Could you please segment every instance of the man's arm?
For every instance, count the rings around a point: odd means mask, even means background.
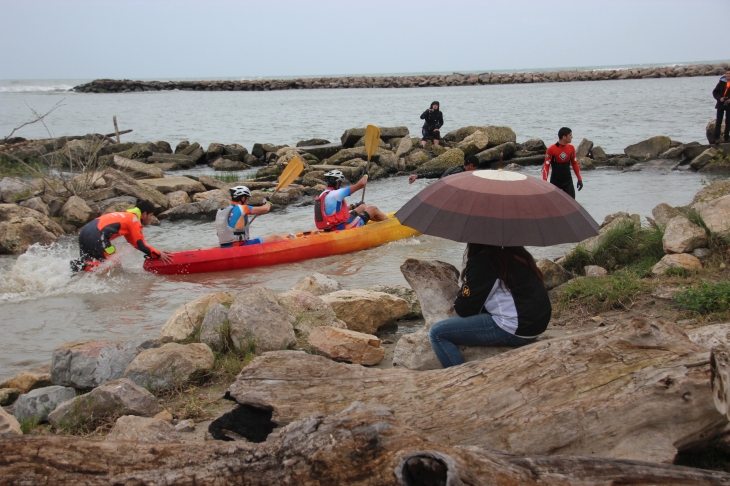
[[[420,119],[424,119],[425,120],[428,115],[429,111],[428,109],[424,111],[420,117]]]
[[[258,215],[265,214],[269,213],[272,207],[270,201],[265,200],[264,204],[260,206],[253,206],[249,205],[247,206],[249,210],[248,214]]]
[[[139,220],[128,224],[129,232],[125,235],[125,239],[134,247],[149,257],[154,258],[160,258],[161,252],[147,244],[142,232],[142,226]]]
[[[571,157],[571,163],[573,170],[577,177],[578,181],[582,181],[582,178],[580,172],[580,168],[579,164],[577,160],[577,156],[575,151],[573,151],[573,153]]]
[[[546,153],[542,170],[542,177],[544,181],[547,181],[550,170],[551,160],[552,160],[552,156],[549,152],[549,148]]]

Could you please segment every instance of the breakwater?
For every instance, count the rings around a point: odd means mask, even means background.
[[[266,91],[300,89],[388,88],[406,88],[535,83],[613,80],[630,79],[711,76],[723,74],[730,63],[618,69],[554,71],[550,72],[498,73],[463,74],[457,73],[447,75],[379,76],[355,76],[283,79],[188,81],[148,81],[100,79],[74,87],[74,91],[84,93],[109,93],[178,90],[199,91]]]

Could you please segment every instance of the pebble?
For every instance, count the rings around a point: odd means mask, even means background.
[[[595,316],[591,318],[592,321],[596,323],[599,323],[603,322],[603,318],[599,316]]]
[[[191,432],[195,430],[195,425],[193,420],[181,420],[176,426],[175,424],[175,429],[179,432]]]

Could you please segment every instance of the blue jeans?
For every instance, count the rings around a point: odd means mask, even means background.
[[[499,327],[490,314],[485,313],[467,317],[454,317],[440,321],[433,325],[429,332],[429,338],[432,346],[439,360],[444,368],[462,364],[464,359],[456,345],[485,346],[520,346],[532,343],[537,338],[522,338],[508,332]]]

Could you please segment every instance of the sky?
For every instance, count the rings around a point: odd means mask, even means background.
[[[173,0],[0,0],[0,47],[0,79],[80,79],[113,78],[142,79],[303,76],[435,72],[476,72],[638,64],[730,60],[729,39],[715,19],[730,19],[729,0],[510,0],[386,0],[279,0],[253,1],[211,0],[199,1]]]

